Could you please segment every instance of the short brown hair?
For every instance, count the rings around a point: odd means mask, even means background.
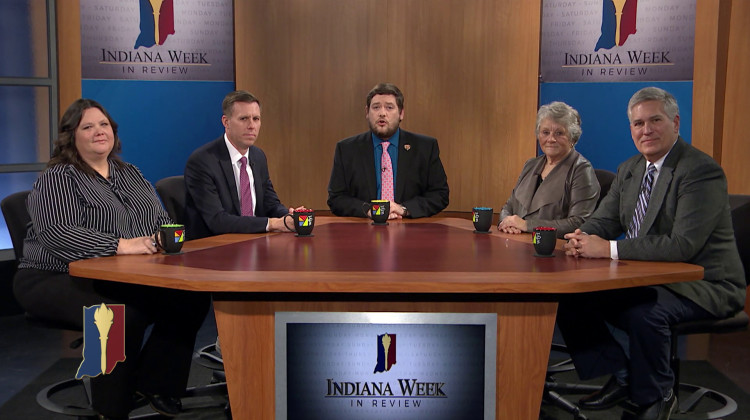
[[[232,112],[234,104],[238,102],[253,103],[257,103],[260,108],[261,104],[260,101],[252,94],[246,91],[242,90],[234,91],[227,94],[224,99],[222,103],[222,111],[225,116],[231,117]]]
[[[395,97],[397,105],[399,111],[403,110],[404,102],[404,97],[402,93],[398,87],[393,84],[389,83],[380,83],[374,86],[367,96],[366,103],[367,108],[369,109],[372,98],[376,95],[392,95]]]

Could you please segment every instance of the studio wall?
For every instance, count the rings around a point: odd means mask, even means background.
[[[746,162],[750,161],[750,149],[747,145],[744,113],[750,106],[750,83],[747,76],[750,72],[750,2],[743,0],[698,0],[696,7],[695,65],[693,97],[693,145],[713,156],[723,167],[727,176],[730,194],[750,194],[750,170]]]
[[[451,190],[449,210],[469,211],[475,204],[500,208],[510,192],[524,162],[535,154],[534,121],[536,113],[540,2],[519,2],[511,0],[417,0],[413,1],[265,0],[235,3],[237,87],[254,92],[263,102],[263,127],[257,144],[267,152],[273,180],[283,201],[291,205],[304,205],[326,210],[327,186],[336,141],[366,130],[365,96],[377,82],[387,81],[397,84],[405,94],[404,129],[437,137]]]
[[[462,1],[458,0],[368,1],[312,0],[257,0],[235,2],[236,87],[254,92],[263,101],[263,127],[257,144],[268,153],[273,181],[284,203],[324,209],[335,141],[366,130],[365,95],[376,82],[389,81],[400,85],[406,96],[404,129],[438,137],[451,189],[449,210],[468,211],[473,205],[489,205],[498,210],[511,191],[524,161],[535,155],[534,122],[538,98],[538,65],[541,1],[492,0]],[[731,193],[750,193],[750,178],[745,162],[750,160],[750,148],[746,147],[743,112],[750,104],[750,88],[746,76],[750,71],[750,3],[742,0],[697,0],[692,136],[694,145],[713,155],[725,167]],[[80,66],[80,26],[74,1],[57,2],[60,63],[60,102],[63,107],[81,95]]]
[[[750,2],[735,0],[732,5],[727,54],[727,69],[726,83],[727,89],[723,109],[723,123],[721,164],[729,175],[729,193],[750,194],[750,150],[748,138],[748,124],[747,112],[750,108]]]

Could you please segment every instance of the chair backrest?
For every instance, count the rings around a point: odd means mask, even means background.
[[[0,206],[9,231],[15,254],[17,260],[21,258],[23,254],[23,245],[31,219],[26,206],[26,200],[30,191],[27,190],[14,193],[6,197],[0,202]]]
[[[616,176],[616,174],[610,171],[602,169],[595,169],[595,173],[598,181],[600,185],[600,195],[599,199],[597,203],[597,207],[602,200],[608,192],[610,188],[612,183]]]
[[[155,187],[158,193],[161,198],[165,208],[171,219],[176,223],[184,224],[184,213],[186,192],[183,175],[164,178],[156,182]]]
[[[750,285],[749,277],[750,279],[750,195],[731,195],[729,196],[733,226],[738,249],[745,272],[746,280]]]

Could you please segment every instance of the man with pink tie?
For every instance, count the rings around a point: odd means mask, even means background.
[[[328,204],[334,215],[345,216],[366,217],[363,207],[374,199],[390,200],[390,219],[406,217],[416,218],[432,216],[446,208],[449,201],[449,191],[446,174],[439,156],[438,142],[435,138],[409,132],[398,128],[404,117],[404,96],[397,86],[387,83],[379,83],[368,93],[366,104],[366,118],[369,124],[370,131],[339,141],[336,146],[333,167],[328,188]]]

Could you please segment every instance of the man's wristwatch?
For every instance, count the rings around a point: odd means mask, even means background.
[[[410,215],[409,211],[406,207],[402,205],[403,213],[403,217],[406,217]]]

